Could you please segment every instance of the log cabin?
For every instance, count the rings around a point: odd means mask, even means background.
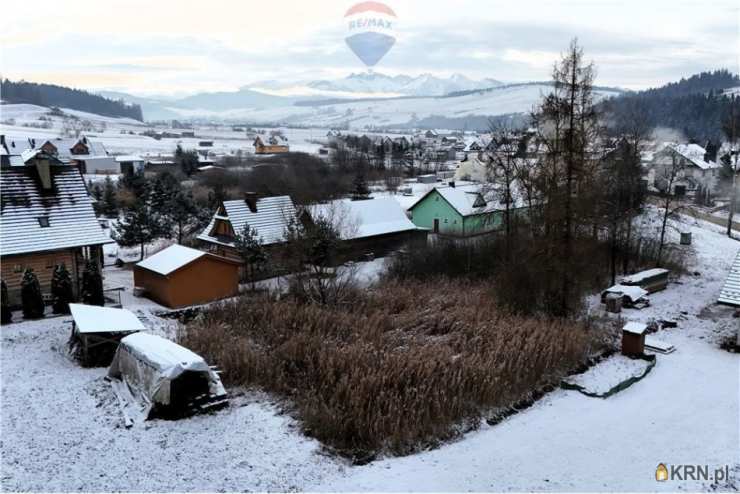
[[[32,268],[39,280],[43,293],[50,296],[50,288],[54,267],[63,263],[72,275],[74,294],[78,295],[83,270],[87,260],[92,259],[102,265],[102,245],[113,242],[97,221],[89,194],[78,165],[62,163],[56,156],[41,149],[34,149],[24,152],[22,166],[3,166],[0,170],[0,187],[2,191],[0,214],[0,265],[2,279],[7,283],[10,306],[14,307],[20,304],[21,279],[26,268]]]

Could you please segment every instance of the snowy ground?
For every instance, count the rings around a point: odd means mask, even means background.
[[[320,445],[302,435],[294,422],[282,415],[268,397],[252,391],[236,398],[233,406],[216,414],[177,421],[156,420],[127,430],[121,426],[121,418],[102,379],[106,369],[81,369],[61,352],[69,332],[69,317],[3,326],[0,359],[2,374],[2,438],[2,490],[157,490],[206,491],[227,490],[476,491],[489,490],[598,491],[611,490],[648,491],[706,490],[709,482],[675,481],[656,483],[654,476],[657,463],[727,465],[738,471],[740,445],[738,417],[739,356],[719,349],[719,340],[737,329],[740,320],[731,318],[731,310],[713,305],[728,269],[740,244],[719,234],[720,228],[704,224],[693,226],[697,276],[690,275],[651,296],[652,306],[643,310],[625,310],[621,316],[626,320],[668,319],[678,321],[678,328],[661,331],[656,335],[677,348],[673,354],[657,356],[657,365],[645,379],[607,399],[589,398],[576,391],[556,390],[526,410],[495,426],[486,426],[440,448],[401,458],[387,458],[356,468],[323,454]],[[124,282],[130,271],[105,269],[111,283]],[[154,320],[153,330],[164,333],[173,331]],[[367,268],[375,272],[377,262]]]
[[[582,374],[574,376],[567,380],[571,383],[582,387],[586,392],[598,394],[604,394],[628,379],[642,376],[649,365],[647,361],[640,359],[632,359],[621,354],[617,354],[610,357],[599,363]]]

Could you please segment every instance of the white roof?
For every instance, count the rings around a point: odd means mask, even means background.
[[[501,198],[499,192],[496,190],[485,191],[485,197],[482,190],[479,185],[460,185],[452,187],[448,186],[435,187],[433,190],[443,197],[451,206],[463,216],[466,216],[491,212],[505,209],[505,206],[500,202]],[[512,208],[518,208],[524,206],[523,200],[519,194],[512,193]],[[432,192],[430,191],[415,202],[409,209],[413,208],[428,196]]]
[[[677,144],[669,143],[665,146],[672,149],[696,166],[704,170],[715,168],[718,168],[720,165],[714,162],[708,162],[703,159],[707,151],[702,147],[696,144]]]
[[[648,270],[642,271],[622,278],[621,282],[624,283],[634,284],[638,284],[651,277],[666,274],[670,271],[662,268],[654,268]]]
[[[99,245],[113,242],[100,225],[96,217],[84,180],[77,167],[64,165],[51,165],[50,170],[54,188],[50,191],[42,190],[38,178],[38,174],[34,166],[25,166],[4,170],[0,174],[0,186],[2,201],[0,212],[0,244],[3,256],[7,255],[63,249],[91,245]],[[48,226],[42,227],[39,218],[48,217]]]
[[[717,302],[740,307],[740,251],[739,251],[731,268],[724,285],[721,291]]]
[[[326,204],[321,204],[309,206],[309,212],[313,218],[322,217],[331,220],[340,231],[340,235],[343,240],[355,239],[414,230],[418,229],[408,218],[405,212],[398,202],[392,198],[375,198],[366,200],[353,201],[349,200],[339,200]]]
[[[145,328],[138,318],[131,312],[125,309],[121,309],[88,305],[80,304],[68,304],[78,332],[83,333],[105,333],[120,332],[143,331]]]
[[[167,275],[203,256],[207,254],[205,252],[176,244],[170,246],[155,254],[137,263],[137,266],[150,270],[162,275]]]
[[[647,291],[638,286],[631,286],[621,285],[617,284],[605,290],[608,293],[621,293],[630,298],[634,303],[649,293]]]
[[[259,198],[256,203],[256,211],[252,211],[244,200],[232,200],[223,202],[227,218],[236,234],[242,233],[246,224],[255,229],[265,245],[277,243],[284,241],[286,229],[292,220],[296,219],[296,211],[290,196],[275,196],[271,197]],[[234,246],[230,240],[211,235],[216,221],[215,215],[205,230],[199,235],[197,239],[229,246]]]
[[[632,321],[626,324],[623,328],[623,331],[635,334],[643,334],[647,330],[647,326],[645,323]]]
[[[144,160],[141,156],[135,155],[118,155],[120,156],[115,156],[116,161],[119,162],[142,161],[144,161]]]
[[[121,346],[126,348],[140,358],[155,366],[165,377],[173,377],[180,374],[185,370],[210,372],[210,368],[202,357],[170,340],[145,332],[140,332],[125,337],[121,341]]]

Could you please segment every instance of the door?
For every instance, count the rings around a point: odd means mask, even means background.
[[[433,221],[433,233],[439,233],[439,219],[435,218]]]

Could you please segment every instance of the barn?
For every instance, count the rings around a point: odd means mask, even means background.
[[[240,262],[180,245],[173,245],[136,264],[134,268],[134,285],[147,297],[167,307],[176,308],[206,303],[237,295],[238,289]]]

